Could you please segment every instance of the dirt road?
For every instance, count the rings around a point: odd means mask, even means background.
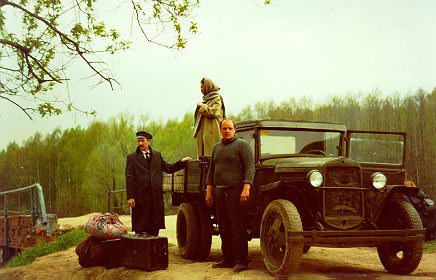
[[[78,263],[78,258],[73,248],[36,259],[32,264],[24,267],[3,269],[0,270],[0,279],[79,279],[102,279],[107,280],[130,279],[187,279],[191,280],[202,279],[274,279],[264,268],[260,251],[259,240],[255,239],[249,243],[249,257],[251,261],[249,269],[238,274],[233,273],[231,269],[212,269],[211,264],[220,259],[220,237],[213,237],[213,244],[209,259],[204,262],[193,262],[181,258],[176,246],[169,247],[169,267],[165,270],[150,272],[122,268],[106,269],[102,267],[82,268]],[[400,276],[387,273],[380,262],[376,250],[372,248],[355,248],[345,249],[323,248],[312,248],[303,257],[299,273],[291,279],[417,279],[436,279],[436,253],[425,254],[419,266],[412,274],[405,276]],[[166,216],[167,229],[160,232],[162,236],[168,237],[169,243],[177,244],[175,228],[175,216]],[[89,215],[80,217],[59,219],[60,228],[69,228],[84,225]],[[121,221],[130,227],[130,216],[121,216]]]

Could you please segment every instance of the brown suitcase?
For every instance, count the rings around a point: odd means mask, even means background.
[[[121,245],[121,239],[117,238],[119,239],[111,239],[102,241],[103,249],[103,256],[104,254],[103,264],[105,267],[109,269],[123,266],[121,261],[122,259],[122,255],[123,253]]]
[[[168,239],[165,237],[140,237],[139,235],[131,234],[126,234],[121,236],[121,247],[123,248],[122,261],[122,265],[127,267],[149,271],[165,269],[168,267]]]

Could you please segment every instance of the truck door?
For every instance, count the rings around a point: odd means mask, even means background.
[[[360,131],[354,130],[349,130],[345,139],[346,149],[346,157],[356,161],[361,164],[363,180],[363,184],[368,187],[370,184],[370,176],[376,172],[382,172],[387,178],[387,185],[403,185],[405,180],[406,134],[405,132]]]

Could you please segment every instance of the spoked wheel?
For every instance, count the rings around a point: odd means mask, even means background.
[[[176,226],[178,247],[182,257],[186,259],[195,259],[198,250],[199,238],[199,228],[198,221],[195,210],[192,204],[188,203],[182,203],[179,208],[177,215],[177,222]]]
[[[405,275],[409,274],[416,269],[422,257],[424,240],[404,242],[387,242],[378,246],[377,248],[379,257],[383,265],[388,272],[396,274]],[[386,205],[380,218],[379,225],[381,229],[423,229],[421,220],[418,213],[412,205],[404,201],[393,201]]]
[[[303,252],[303,242],[290,242],[287,231],[303,231],[301,219],[297,208],[289,200],[274,200],[267,205],[262,218],[260,238],[261,249],[264,259],[264,264],[270,273],[279,277],[286,277],[293,273],[297,272],[299,268]]]

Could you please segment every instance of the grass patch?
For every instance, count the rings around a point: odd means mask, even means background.
[[[22,266],[30,264],[38,257],[43,256],[57,252],[65,250],[73,246],[77,246],[81,242],[86,239],[90,235],[82,229],[73,230],[68,232],[55,238],[52,242],[41,242],[35,246],[27,248],[17,255],[13,257],[11,261],[4,267],[13,267]]]
[[[428,241],[424,243],[424,253],[435,253],[436,251],[436,240],[431,240],[433,241]]]

